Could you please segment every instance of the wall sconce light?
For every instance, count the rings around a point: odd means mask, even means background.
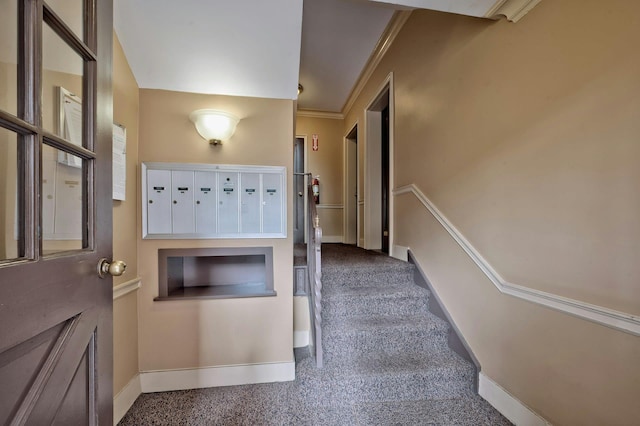
[[[196,129],[200,135],[202,137],[213,145],[216,145],[231,138],[234,133],[239,120],[238,118],[225,112],[209,109],[202,109],[194,111],[189,115],[189,119],[195,124]]]

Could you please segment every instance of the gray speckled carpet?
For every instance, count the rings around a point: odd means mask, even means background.
[[[325,352],[325,367],[317,370],[313,359],[298,350],[296,354],[296,381],[287,382],[190,390],[141,395],[119,424],[124,425],[472,425],[510,425],[508,421],[473,391],[475,368],[447,347],[448,324],[428,312],[428,291],[413,283],[413,265],[379,254],[339,244],[327,244],[322,247],[323,275],[323,344]]]

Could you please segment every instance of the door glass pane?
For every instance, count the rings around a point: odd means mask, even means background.
[[[0,0],[0,109],[17,116],[17,13],[16,0]]]
[[[17,148],[18,138],[17,134],[4,128],[0,128],[0,260],[15,259],[20,257],[19,250],[19,239],[17,221],[19,214],[18,198],[17,194],[18,182],[18,163]]]
[[[72,29],[79,38],[83,40],[83,31],[84,27],[83,20],[83,10],[84,0],[45,0],[45,3],[50,6],[53,10],[64,22],[68,27]]]
[[[42,246],[44,255],[65,251],[83,249],[83,232],[86,227],[83,221],[83,187],[85,183],[83,179],[83,160],[77,157],[47,145],[43,145],[42,162],[42,232],[43,237]]]
[[[73,143],[82,146],[82,107],[83,59],[65,43],[48,25],[43,25],[43,60],[42,83],[42,108],[43,128],[50,132],[64,138]]]

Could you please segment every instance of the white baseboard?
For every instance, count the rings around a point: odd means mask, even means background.
[[[124,388],[114,397],[113,404],[113,416],[114,426],[122,419],[138,397],[142,392],[140,375],[136,374]]]
[[[394,245],[392,249],[392,251],[391,256],[400,260],[407,261],[408,261],[408,255],[409,247]]]
[[[293,347],[296,348],[307,347],[309,344],[309,331],[307,330],[299,330],[301,331],[294,330],[293,335]]]
[[[529,408],[481,372],[479,374],[479,395],[486,400],[509,420],[519,426],[547,426],[551,424]]]
[[[295,380],[295,363],[293,360],[289,362],[241,365],[188,369],[154,371],[140,372],[140,378],[143,393],[170,391],[211,387],[289,381]]]
[[[342,243],[343,241],[343,237],[342,235],[332,236],[324,236],[323,234],[322,238],[322,242],[325,243]]]

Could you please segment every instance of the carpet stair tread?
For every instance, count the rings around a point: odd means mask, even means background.
[[[388,297],[386,296],[427,298],[429,294],[428,290],[411,283],[404,283],[395,285],[381,286],[361,286],[355,287],[335,286],[329,285],[323,286],[323,300],[329,299],[353,297]]]
[[[393,332],[410,332],[418,330],[428,332],[434,331],[445,333],[449,331],[449,327],[448,323],[429,312],[421,315],[403,316],[391,316],[387,315],[375,316],[359,316],[350,318],[346,321],[326,322],[324,329],[325,335],[332,333],[356,334],[361,333],[383,333],[387,330]]]

